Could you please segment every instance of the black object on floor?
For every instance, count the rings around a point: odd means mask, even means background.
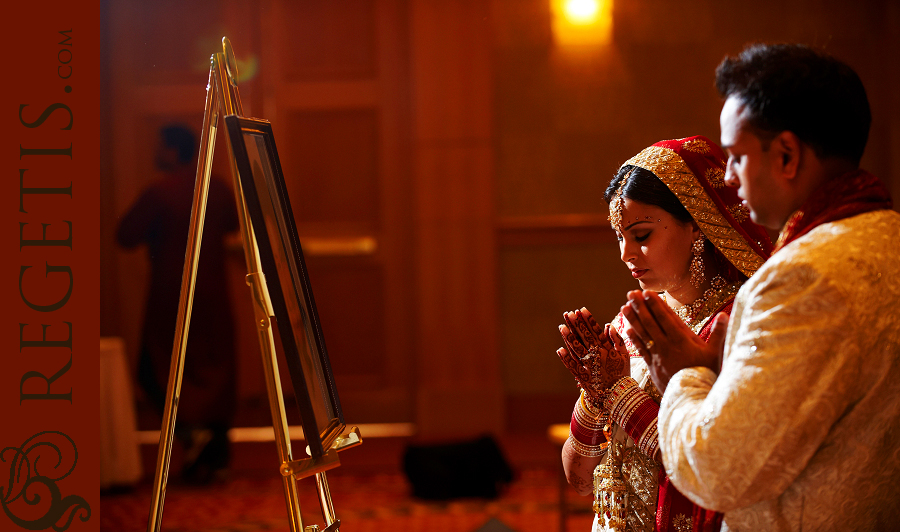
[[[483,525],[473,532],[516,532],[501,521],[495,518],[491,518]]]
[[[503,487],[513,481],[513,473],[496,442],[488,435],[476,440],[458,443],[422,446],[409,446],[405,451],[403,459],[405,473],[413,487],[413,497],[430,500],[447,500],[466,497],[493,499],[499,495]]]

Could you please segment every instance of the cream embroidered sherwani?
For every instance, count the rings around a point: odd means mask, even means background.
[[[900,213],[881,210],[821,225],[777,252],[740,290],[731,316],[723,366],[719,377],[706,368],[687,368],[674,375],[665,392],[659,414],[660,446],[667,472],[678,489],[700,506],[725,512],[725,526],[731,530],[882,530],[900,528]]]

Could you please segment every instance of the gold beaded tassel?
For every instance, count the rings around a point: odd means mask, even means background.
[[[599,465],[594,471],[594,491],[595,495],[594,510],[601,518],[605,520],[610,530],[617,532],[625,532],[628,495],[626,486],[620,470],[622,447],[620,442],[611,440],[604,464]]]

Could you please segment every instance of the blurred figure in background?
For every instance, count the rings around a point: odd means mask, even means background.
[[[225,236],[239,227],[233,196],[228,186],[216,179],[211,179],[191,316],[180,402],[177,414],[176,436],[185,446],[184,478],[189,482],[206,483],[223,476],[229,463],[230,453],[227,433],[233,419],[236,405],[236,359],[231,305],[227,293],[225,258]],[[146,244],[151,267],[139,356],[138,381],[159,414],[163,411],[173,344],[194,188],[197,141],[192,131],[180,124],[161,128],[155,163],[163,177],[144,191],[120,222],[117,233],[118,243],[127,249]]]

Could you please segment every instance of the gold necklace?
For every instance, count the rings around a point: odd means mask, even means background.
[[[692,303],[686,304],[674,309],[675,313],[692,329],[704,321],[708,314],[715,310],[728,299],[738,292],[741,282],[736,282],[729,285],[720,275],[716,275],[711,282],[711,287],[704,292],[701,296]],[[663,293],[663,300],[667,302],[665,295]]]

